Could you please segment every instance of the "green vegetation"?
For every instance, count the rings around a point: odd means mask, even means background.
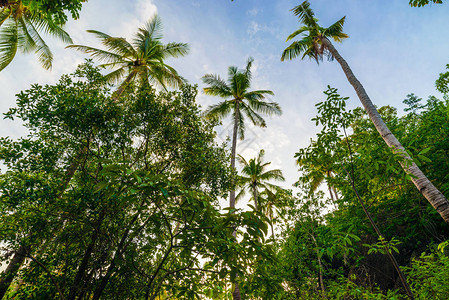
[[[156,14],[136,33],[132,42],[97,31],[88,31],[100,39],[105,49],[79,45],[67,46],[93,56],[67,75],[62,75],[56,83],[32,86],[16,95],[16,105],[3,114],[6,119],[19,121],[27,130],[27,135],[20,137],[0,137],[0,160],[5,169],[0,174],[0,256],[4,265],[0,275],[0,299],[264,299],[449,299],[449,293],[449,133],[449,72],[439,74],[435,87],[442,97],[431,96],[425,101],[414,94],[407,95],[403,102],[406,107],[402,113],[392,106],[376,107],[330,40],[340,42],[349,37],[343,31],[345,16],[327,28],[320,27],[308,0],[292,9],[302,26],[286,39],[300,38],[283,51],[281,60],[309,58],[319,63],[325,58],[337,60],[364,107],[348,109],[349,98],[330,85],[315,105],[317,113],[311,120],[319,132],[293,155],[299,172],[295,178],[289,178],[265,157],[265,150],[257,149],[251,157],[237,147],[237,139],[243,140],[248,123],[258,127],[268,127],[264,116],[281,116],[282,110],[278,103],[265,99],[275,94],[270,90],[252,89],[254,60],[249,58],[244,69],[230,66],[226,80],[215,74],[203,75],[204,95],[221,97],[223,101],[203,109],[197,104],[198,86],[189,84],[166,60],[187,55],[190,46],[179,42],[163,43],[161,21]],[[59,27],[67,22],[67,12],[77,19],[83,1],[7,1],[0,1],[0,71],[10,63],[17,49],[37,52],[44,67],[51,67],[51,53],[38,33],[38,28],[68,41],[68,35]],[[232,136],[221,144],[217,142],[217,129],[228,116],[232,117]],[[430,1],[410,1],[410,6],[424,6]],[[295,184],[293,189],[281,187],[283,181]],[[112,73],[103,74],[103,68],[112,68]]]
[[[41,36],[40,32],[52,35],[66,43],[71,43],[72,41],[69,35],[61,28],[60,24],[64,23],[61,19],[63,14],[62,10],[42,13],[44,6],[49,4],[34,1],[8,1],[0,4],[0,71],[4,69],[14,58],[18,50],[24,53],[34,51],[38,56],[39,61],[45,69],[51,69],[53,56],[49,48]],[[73,8],[73,14],[80,10]],[[58,22],[53,19],[56,18]]]
[[[189,50],[188,44],[182,43],[170,43],[165,45],[160,41],[162,37],[162,24],[159,17],[156,15],[149,20],[145,26],[139,29],[132,44],[128,42],[123,38],[112,37],[104,33],[93,30],[87,31],[96,35],[106,47],[107,51],[87,46],[77,45],[71,45],[66,48],[73,48],[91,55],[93,58],[107,62],[99,66],[101,67],[118,68],[104,77],[108,82],[115,83],[119,82],[123,77],[127,76],[117,91],[115,97],[118,99],[126,87],[132,81],[137,79],[147,86],[151,84],[157,84],[162,86],[166,90],[167,87],[177,87],[182,85],[183,79],[177,73],[175,69],[164,63],[167,58],[183,56],[187,54]]]

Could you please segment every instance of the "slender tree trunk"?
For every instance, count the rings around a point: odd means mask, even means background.
[[[130,72],[130,73],[125,80],[120,86],[114,93],[112,97],[113,101],[116,103],[124,91],[125,89],[130,83],[135,76],[136,75],[136,71],[134,70]]]
[[[314,242],[316,248],[316,252],[319,266],[319,280],[320,288],[322,292],[323,297],[327,298],[326,297],[326,293],[324,284],[322,271],[323,269],[321,259],[319,253],[318,245],[316,240],[312,233],[310,235],[311,237]]]
[[[236,169],[235,166],[236,151],[237,139],[237,135],[240,116],[238,115],[240,114],[239,107],[239,103],[237,99],[236,101],[234,115],[234,121],[233,134],[231,152],[231,168],[233,172]],[[235,183],[233,179],[232,186],[230,193],[230,208],[235,208]]]
[[[14,254],[13,258],[12,259],[3,273],[2,273],[0,281],[0,299],[4,299],[3,298],[17,273],[19,269],[23,263],[26,257],[26,249],[22,244]]]
[[[233,172],[236,169],[235,166],[236,151],[237,139],[237,135],[240,116],[238,115],[240,114],[239,107],[239,100],[236,99],[235,109],[234,114],[234,120],[233,135],[231,151],[231,168]],[[233,179],[230,194],[230,207],[231,209],[235,208],[235,182]],[[234,291],[232,292],[233,298],[235,300],[239,300],[241,299],[239,287],[237,282],[236,281]],[[236,231],[234,231],[232,236],[236,237]]]
[[[374,124],[375,127],[389,147],[401,154],[405,161],[400,163],[406,173],[412,175],[412,181],[417,188],[442,217],[445,222],[449,224],[449,202],[446,198],[430,181],[413,161],[411,157],[407,153],[402,145],[388,128],[382,119],[376,108],[370,99],[362,85],[355,76],[347,63],[338,52],[332,44],[327,38],[323,38],[322,41],[324,45],[339,63],[345,74],[349,82],[354,88],[369,117]]]

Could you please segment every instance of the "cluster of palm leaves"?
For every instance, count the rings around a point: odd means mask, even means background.
[[[46,69],[51,69],[53,57],[52,53],[41,35],[42,33],[50,35],[61,40],[66,43],[71,43],[72,41],[68,33],[63,30],[60,25],[55,24],[51,18],[42,18],[39,14],[35,13],[26,5],[21,1],[6,2],[4,6],[0,6],[0,71],[4,69],[13,59],[18,51],[24,53],[35,52],[41,65]]]
[[[144,27],[139,28],[132,43],[121,37],[113,37],[107,34],[93,30],[87,30],[99,38],[106,49],[101,49],[80,45],[71,45],[66,48],[73,48],[91,55],[95,59],[104,62],[100,67],[114,68],[115,70],[105,76],[106,80],[112,83],[119,83],[126,75],[125,79],[116,93],[116,97],[120,96],[126,86],[132,81],[136,79],[143,84],[148,85],[158,85],[162,87],[166,90],[169,87],[179,87],[185,80],[177,73],[175,69],[165,63],[165,60],[172,57],[176,58],[187,54],[189,50],[189,46],[185,43],[177,43],[173,42],[166,44],[161,43],[162,33],[162,24],[159,17],[155,15],[146,23]]]

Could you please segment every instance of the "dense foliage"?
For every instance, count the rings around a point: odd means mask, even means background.
[[[284,50],[281,60],[309,57],[319,63],[326,57],[338,61],[364,108],[346,109],[349,99],[330,86],[316,105],[317,115],[312,120],[320,131],[307,147],[299,149],[294,156],[299,170],[298,178],[284,178],[282,170],[270,167],[261,148],[253,159],[237,153],[238,137],[243,141],[247,117],[254,126],[267,127],[264,115],[281,115],[280,104],[264,99],[275,94],[270,90],[251,90],[253,58],[249,58],[245,68],[229,67],[227,81],[214,74],[203,75],[204,93],[224,100],[202,111],[196,102],[198,87],[189,84],[164,60],[187,55],[190,46],[183,43],[162,43],[161,21],[155,14],[136,34],[132,42],[96,31],[89,31],[101,39],[105,49],[79,45],[70,45],[105,63],[96,67],[90,59],[54,84],[34,85],[16,95],[17,103],[3,117],[23,123],[28,135],[17,138],[0,137],[0,161],[4,170],[0,175],[0,288],[0,299],[265,299],[449,299],[449,232],[447,214],[449,191],[449,72],[440,73],[435,85],[442,98],[431,96],[425,101],[414,94],[406,95],[404,113],[391,106],[376,107],[331,41],[340,42],[348,37],[343,31],[345,16],[327,28],[320,27],[308,0],[292,9],[301,25],[288,39],[299,38]],[[52,54],[38,32],[50,33],[69,43],[71,38],[61,28],[69,14],[76,20],[84,0],[0,0],[0,71],[10,63],[17,51],[35,51],[44,67],[51,68]],[[215,128],[230,114],[232,118],[233,131],[229,143],[217,144]],[[439,0],[409,0],[412,7],[443,3]],[[294,182],[295,190],[284,189],[276,184],[280,181]],[[250,200],[246,209],[236,209],[236,200]],[[99,71],[106,66],[115,70],[105,76]],[[221,207],[229,198],[229,207]]]
[[[284,210],[285,225],[282,231],[283,241],[279,244],[278,259],[282,263],[271,266],[269,278],[277,284],[276,298],[271,291],[263,295],[262,299],[310,299],[314,298],[347,299],[396,299],[405,297],[396,272],[386,256],[386,251],[391,251],[403,269],[417,299],[446,299],[449,295],[441,280],[449,270],[447,264],[447,257],[441,250],[449,237],[447,226],[416,190],[399,165],[397,156],[389,150],[362,109],[346,110],[346,98],[339,96],[336,89],[330,88],[325,92],[327,99],[317,104],[318,116],[313,119],[322,129],[310,146],[299,150],[296,156],[302,174],[297,184],[303,192],[292,199],[288,210]],[[425,104],[416,96],[410,93],[404,101],[408,106],[406,115],[399,117],[396,110],[390,106],[382,107],[379,111],[390,127],[412,151],[411,155],[431,178],[432,182],[448,196],[449,148],[449,99],[445,96],[443,101],[431,96]],[[357,193],[363,199],[374,221],[383,233],[386,241],[380,240],[370,224],[357,198]],[[329,196],[316,189],[319,184],[328,185],[325,189]],[[262,282],[271,283],[265,278],[261,278]],[[260,281],[251,284],[261,285]],[[354,182],[355,189],[350,185]]]
[[[230,175],[225,149],[214,144],[213,122],[202,120],[195,102],[196,88],[185,85],[180,92],[158,93],[150,89],[132,89],[117,103],[111,100],[109,89],[99,72],[88,64],[80,67],[73,76],[63,76],[58,84],[51,86],[36,86],[18,95],[17,107],[10,110],[6,117],[22,119],[30,131],[29,136],[15,141],[5,137],[1,141],[1,157],[9,169],[1,177],[1,240],[5,242],[2,255],[11,256],[14,250],[23,245],[27,262],[19,271],[20,280],[11,287],[9,295],[20,299],[35,298],[95,298],[103,297],[117,299],[133,297],[153,299],[159,294],[192,296],[207,293],[218,293],[217,286],[222,285],[219,280],[230,275],[232,280],[247,269],[247,265],[258,252],[269,258],[269,252],[260,251],[261,228],[266,231],[267,227],[254,213],[219,213],[216,197],[228,191]],[[233,243],[232,231],[244,227],[248,238],[240,243]],[[75,174],[69,174],[74,165],[76,170]]]

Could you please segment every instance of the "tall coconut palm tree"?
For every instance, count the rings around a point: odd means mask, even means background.
[[[335,58],[340,65],[348,80],[355,90],[369,117],[386,143],[394,152],[399,153],[402,157],[400,163],[406,173],[411,175],[411,179],[417,188],[441,216],[446,223],[449,223],[449,202],[446,198],[430,181],[413,161],[402,145],[388,128],[382,119],[376,108],[370,99],[362,85],[353,73],[348,64],[342,57],[330,41],[330,39],[339,42],[348,37],[343,31],[345,16],[327,28],[320,27],[308,1],[304,1],[301,5],[294,7],[292,10],[299,20],[303,25],[288,37],[287,41],[292,39],[297,36],[301,36],[300,40],[295,41],[285,49],[280,60],[290,60],[302,55],[301,59],[308,57],[319,62],[325,57],[331,60]]]
[[[205,113],[206,118],[215,118],[222,119],[232,113],[234,121],[231,151],[231,168],[235,171],[235,166],[237,137],[239,135],[240,139],[244,139],[245,123],[244,115],[255,125],[262,127],[266,127],[266,121],[257,113],[263,113],[269,115],[281,115],[281,108],[277,103],[263,101],[267,95],[275,95],[271,90],[263,90],[249,91],[252,77],[251,68],[254,59],[249,58],[245,69],[241,70],[234,66],[228,67],[228,81],[226,82],[217,75],[209,74],[203,76],[202,81],[209,86],[204,88],[204,92],[208,95],[223,97],[226,100],[216,105],[209,106]],[[235,184],[233,184],[230,193],[230,209],[235,208]],[[239,286],[236,282],[233,292],[233,300],[240,300],[240,295]]]
[[[209,106],[204,114],[208,118],[214,118],[223,119],[232,113],[234,121],[231,151],[231,167],[235,171],[237,136],[244,140],[245,122],[245,115],[255,126],[266,127],[266,121],[258,114],[261,113],[268,115],[280,115],[282,112],[278,103],[262,101],[268,95],[275,95],[271,90],[263,90],[249,91],[252,77],[251,70],[253,59],[249,57],[245,70],[239,70],[234,66],[228,67],[228,82],[226,82],[217,75],[210,74],[203,76],[203,82],[209,86],[203,89],[206,95],[219,96],[226,100],[218,104]],[[230,207],[235,209],[235,189],[233,188],[230,193]]]
[[[262,211],[262,209],[259,205],[259,189],[265,189],[273,191],[281,187],[272,184],[268,181],[274,180],[275,181],[285,181],[285,180],[280,169],[267,170],[267,166],[269,166],[272,162],[263,162],[264,150],[260,150],[258,156],[248,161],[240,155],[238,155],[238,161],[243,167],[241,171],[242,175],[238,176],[238,183],[241,189],[235,200],[237,201],[243,197],[248,190],[251,192],[256,211]]]
[[[160,18],[155,14],[135,35],[132,43],[121,37],[113,37],[101,32],[93,30],[87,31],[98,37],[106,48],[105,50],[83,45],[71,45],[67,47],[90,54],[93,58],[103,62],[100,67],[116,68],[104,77],[111,83],[122,83],[115,93],[114,98],[118,99],[128,84],[137,78],[144,84],[153,84],[161,86],[166,90],[169,87],[179,87],[185,80],[177,73],[175,69],[165,63],[165,59],[183,56],[187,54],[189,50],[188,44],[171,42],[167,44],[161,43],[162,35],[162,24]]]
[[[0,71],[4,69],[13,59],[18,51],[24,53],[35,52],[38,56],[39,61],[45,69],[51,69],[53,57],[52,53],[39,33],[45,33],[53,36],[61,40],[66,43],[72,43],[70,36],[58,25],[53,22],[50,18],[43,18],[36,13],[33,13],[27,5],[24,5],[22,1],[12,1],[0,6]]]

